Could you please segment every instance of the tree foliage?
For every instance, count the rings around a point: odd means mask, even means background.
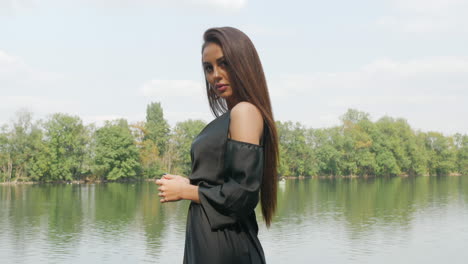
[[[146,131],[144,136],[144,140],[150,140],[154,142],[158,148],[158,152],[162,155],[164,154],[167,148],[167,144],[170,132],[170,128],[167,122],[164,118],[163,110],[160,103],[153,102],[148,105],[146,111],[146,122],[145,127]]]
[[[121,119],[110,122],[106,122],[106,124],[95,132],[96,145],[94,158],[95,162],[94,171],[95,175],[102,179],[115,180],[126,178],[137,178],[140,168],[139,153],[134,141],[133,136],[126,120]]]
[[[279,174],[284,176],[315,175],[373,176],[420,175],[448,175],[453,173],[468,174],[468,140],[467,135],[444,136],[437,132],[427,132],[413,131],[405,119],[385,116],[372,123],[369,114],[350,108],[340,119],[342,124],[338,126],[322,129],[307,129],[298,123],[294,125],[290,122],[277,122],[280,144],[280,159]]]
[[[177,123],[171,136],[171,142],[170,140],[171,147],[173,170],[177,173],[188,176],[191,171],[191,160],[190,151],[192,142],[195,138],[202,130],[206,124],[204,121],[199,120],[195,120],[189,119],[189,120]]]
[[[60,113],[54,114],[43,120],[33,122],[32,113],[20,110],[11,124],[0,126],[0,181],[66,181],[88,179],[114,180],[148,178],[158,177],[164,172],[189,176],[191,172],[191,162],[190,149],[194,139],[206,125],[205,121],[191,119],[178,123],[171,129],[164,117],[161,103],[150,103],[146,110],[146,122],[142,121],[130,125],[123,119],[108,121],[101,127],[96,128],[94,124],[85,126],[79,117]],[[327,128],[308,128],[298,122],[275,122],[278,130],[280,159],[278,173],[283,176],[362,176],[433,175],[468,174],[468,135],[458,133],[449,137],[435,131],[423,132],[413,130],[405,119],[385,116],[372,123],[369,114],[350,108],[340,119],[341,125]]]

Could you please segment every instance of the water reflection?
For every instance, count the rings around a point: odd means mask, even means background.
[[[458,219],[467,219],[468,184],[466,176],[458,177],[379,178],[363,179],[316,179],[288,181],[285,187],[279,191],[279,213],[276,218],[275,226],[268,230],[263,227],[260,235],[271,263],[285,263],[293,259],[297,263],[325,262],[330,263],[365,263],[374,261],[380,263],[393,263],[402,257],[394,255],[399,251],[404,256],[417,258],[412,252],[421,247],[415,241],[429,245],[430,250],[423,255],[428,257],[428,252],[438,252],[441,258],[450,256],[452,236],[468,242],[467,221],[461,223]],[[437,246],[441,243],[427,243],[427,234],[438,234],[431,229],[444,230],[439,237],[435,236],[431,241],[445,241],[446,245]],[[466,252],[460,251],[454,255],[460,256],[460,261],[468,256]],[[436,263],[438,258],[427,258],[425,262]],[[429,224],[420,219],[433,219],[433,223]],[[402,259],[405,264],[408,260]]]
[[[417,261],[415,262],[437,263],[451,257],[455,263],[463,263],[468,254],[462,247],[468,242],[468,176],[455,177],[378,178],[362,179],[320,179],[288,180],[280,185],[278,191],[278,209],[273,226],[268,230],[260,223],[260,237],[269,263],[285,263],[293,261],[297,263],[325,262],[330,263],[387,263]],[[32,185],[0,186],[0,255],[8,262],[35,263],[39,262],[60,263],[84,263],[88,262],[115,263],[127,262],[144,263],[181,263],[184,243],[186,216],[189,202],[185,201],[176,203],[160,204],[156,185],[151,182],[126,184],[121,183],[78,185]],[[259,208],[257,208],[258,221],[262,221]]]

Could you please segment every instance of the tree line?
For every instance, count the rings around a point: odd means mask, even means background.
[[[330,176],[388,176],[449,175],[453,174],[468,175],[468,135],[457,133],[446,137],[441,133],[432,131],[428,132],[416,131],[412,129],[405,119],[385,116],[373,123],[370,119],[369,114],[355,109],[348,109],[346,113],[341,116],[341,124],[335,127],[314,129],[304,127],[301,123],[283,122],[277,122],[280,141],[280,164],[279,175]]]
[[[164,117],[163,110],[159,101],[147,105],[145,121],[130,124],[124,119],[106,121],[103,126],[97,128],[94,124],[84,125],[80,117],[59,113],[53,114],[45,120],[33,121],[32,112],[20,111],[12,123],[3,125],[0,130],[0,181],[32,181],[49,182],[83,180],[87,181],[141,179],[158,177],[164,172],[189,176],[191,171],[190,148],[192,141],[206,125],[204,121],[191,119],[177,123],[172,130]],[[277,121],[280,152],[280,164],[277,172],[282,176],[367,176],[430,175],[468,174],[468,136],[459,133],[447,137],[438,132],[424,132],[412,130],[405,119],[385,116],[374,122],[370,121],[369,114],[350,108],[341,118],[341,125],[328,128],[307,128],[299,123]]]

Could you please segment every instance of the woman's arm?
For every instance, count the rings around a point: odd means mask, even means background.
[[[225,153],[225,172],[223,184],[213,186],[205,182],[201,182],[198,186],[199,190],[199,199],[212,230],[216,230],[236,223],[240,219],[248,216],[252,213],[259,201],[259,193],[263,175],[264,155],[264,147],[258,144],[263,130],[263,119],[259,110],[252,104],[245,102],[240,102],[231,111],[231,117],[229,131],[231,135],[231,139],[227,139]]]
[[[177,201],[182,199],[189,200],[199,203],[198,186],[194,185],[191,185],[188,178],[183,177],[179,175],[173,175],[167,174],[162,177],[163,178],[155,181],[160,187],[158,188],[159,192],[158,196],[162,197],[160,201],[163,203],[166,202]]]
[[[198,192],[198,186],[189,184],[188,186],[185,186],[185,190],[182,194],[182,199],[189,200],[193,201],[197,203],[200,203]]]
[[[234,152],[245,152],[243,157],[246,158],[251,154],[250,162],[243,162],[244,166],[249,163],[255,163],[259,157],[256,157],[256,153],[251,153],[257,151],[261,148],[258,144],[263,130],[263,119],[261,113],[253,104],[245,102],[240,102],[231,110],[231,117],[229,129],[232,139],[237,141],[237,143],[231,142],[233,146],[238,146]],[[177,201],[182,199],[194,201],[201,204],[199,195],[200,191],[199,186],[190,184],[187,178],[177,175],[173,175],[165,174],[161,180],[157,180],[156,183],[161,186],[157,189],[160,191],[159,196],[162,197],[161,202],[166,202]],[[245,186],[241,186],[237,181],[232,181],[227,183],[224,191],[222,186],[218,186],[210,191],[205,188],[201,190],[204,195],[208,197],[217,192],[221,197],[226,198],[223,192],[227,193],[231,191],[236,195],[240,194]],[[243,201],[241,199],[250,196],[246,194],[241,194],[242,198],[238,197],[234,200]],[[256,183],[249,187],[256,186],[254,189],[259,189]],[[254,144],[250,147],[243,143]],[[221,199],[214,198],[218,203]],[[241,173],[244,178],[246,173]]]

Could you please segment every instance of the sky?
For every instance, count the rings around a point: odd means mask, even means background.
[[[209,123],[214,117],[210,111],[206,97],[201,59],[202,32],[211,27],[229,26],[238,28],[251,38],[259,54],[267,79],[275,120],[299,122],[308,128],[324,128],[340,124],[340,117],[350,108],[369,113],[373,122],[384,116],[406,119],[414,130],[437,131],[447,135],[468,132],[468,15],[468,0],[401,0],[309,1],[200,0],[0,0],[0,124],[10,124],[20,109],[33,112],[35,121],[59,112],[80,116],[85,124],[95,123],[100,126],[106,120],[125,117],[129,122],[144,121],[146,106],[152,102],[161,102],[166,118],[171,126],[188,119],[201,119]]]

